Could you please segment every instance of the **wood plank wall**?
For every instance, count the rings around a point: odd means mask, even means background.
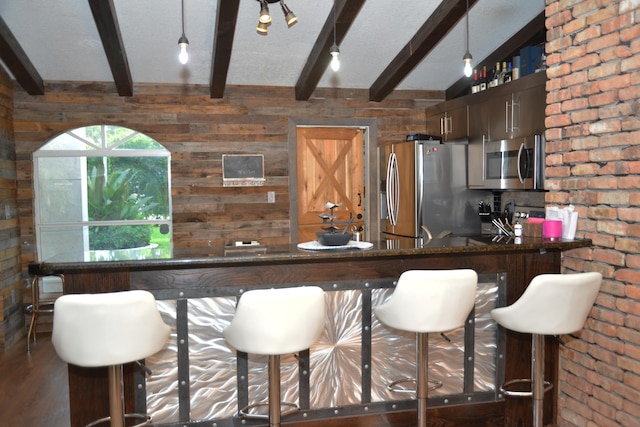
[[[287,243],[289,234],[288,168],[288,118],[378,118],[378,143],[400,141],[410,132],[425,132],[425,107],[439,101],[440,92],[428,93],[404,93],[382,103],[366,102],[366,91],[322,91],[308,102],[295,101],[293,89],[268,87],[232,87],[227,90],[228,95],[222,101],[209,98],[206,87],[149,85],[137,87],[134,97],[118,97],[110,85],[48,84],[45,96],[35,97],[16,92],[15,109],[15,128],[22,241],[28,243],[23,248],[24,262],[34,259],[32,192],[32,153],[52,137],[71,128],[100,123],[124,126],[146,133],[171,151],[171,167],[174,247],[219,245],[243,238],[252,237],[268,243]],[[265,187],[222,187],[221,156],[225,154],[265,154]],[[276,192],[276,204],[267,204],[267,191]]]
[[[10,347],[22,336],[24,321],[24,317],[22,309],[22,292],[19,229],[16,190],[16,164],[15,147],[13,133],[13,104],[14,84],[0,66],[0,351]]]
[[[381,103],[368,102],[368,90],[346,90],[318,89],[310,101],[295,101],[293,88],[267,87],[227,87],[224,99],[210,99],[207,86],[181,85],[136,85],[133,97],[118,97],[114,84],[105,83],[90,84],[51,82],[45,85],[45,96],[31,96],[17,88],[14,97],[14,128],[17,162],[18,202],[23,271],[26,276],[26,265],[35,259],[32,166],[32,153],[53,137],[70,129],[95,124],[119,125],[142,132],[157,140],[171,152],[171,171],[174,247],[219,246],[238,240],[252,238],[267,244],[287,243],[289,239],[288,119],[377,119],[378,144],[386,144],[403,140],[408,133],[426,132],[425,109],[443,100],[445,94],[440,91],[399,91]],[[262,187],[222,187],[221,154],[242,154],[264,154],[266,184]],[[267,203],[267,191],[276,192],[276,204]]]

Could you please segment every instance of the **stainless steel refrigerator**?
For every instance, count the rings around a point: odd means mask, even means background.
[[[492,192],[485,190],[468,190],[467,185],[467,143],[442,143],[440,139],[431,138],[421,140],[409,141],[392,145],[386,149],[387,168],[386,179],[386,204],[387,216],[383,231],[387,238],[402,237],[415,238],[427,238],[429,232],[434,239],[446,234],[463,236],[470,235],[479,235],[481,231],[481,223],[478,213],[479,202],[491,203],[493,199]]]

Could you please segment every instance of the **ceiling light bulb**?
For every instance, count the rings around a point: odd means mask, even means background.
[[[334,43],[330,50],[330,53],[332,57],[331,63],[331,67],[334,72],[335,72],[339,71],[340,67],[340,62],[338,57],[339,55],[339,51],[338,46]]]
[[[268,4],[266,0],[260,0],[261,6],[259,21],[266,24],[271,22],[271,17],[269,11]]]
[[[187,47],[189,44],[188,40],[184,34],[180,37],[180,38],[178,42],[179,48],[180,46],[180,52],[178,57],[181,64],[185,65],[188,61],[188,56]]]
[[[296,24],[298,20],[297,16],[291,11],[285,3],[281,0],[280,2],[283,13],[285,16],[285,20],[289,28]]]
[[[472,74],[472,69],[471,62],[473,58],[472,58],[471,54],[467,51],[463,57],[464,67],[463,72],[464,70],[464,75],[469,78]]]
[[[264,36],[268,35],[268,30],[269,24],[259,22],[256,28],[257,33],[260,35],[264,35]]]

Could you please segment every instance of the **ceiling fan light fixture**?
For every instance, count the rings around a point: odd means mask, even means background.
[[[188,55],[187,49],[189,42],[185,34],[184,27],[184,0],[182,0],[182,34],[178,41],[178,43],[180,50],[178,57],[180,64],[187,64],[189,56]]]
[[[294,25],[298,22],[298,18],[297,17],[288,7],[284,2],[283,0],[280,1],[281,6],[288,28],[292,27]]]
[[[261,5],[259,21],[262,23],[266,24],[270,23],[272,19],[270,14],[267,0],[259,0]]]
[[[257,33],[264,36],[268,35],[268,30],[269,24],[267,23],[259,22],[256,28]]]

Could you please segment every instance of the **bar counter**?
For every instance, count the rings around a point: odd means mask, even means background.
[[[486,236],[436,238],[427,242],[391,240],[376,242],[368,249],[302,251],[296,245],[242,248],[175,248],[172,255],[160,257],[152,251],[143,259],[111,260],[108,253],[102,260],[87,261],[63,254],[29,267],[31,274],[57,272],[65,274],[65,293],[111,292],[130,289],[147,289],[155,295],[164,318],[174,331],[165,349],[145,362],[152,372],[146,379],[132,363],[125,368],[126,412],[149,412],[158,426],[216,426],[266,425],[265,421],[241,420],[233,415],[238,408],[266,396],[266,359],[229,351],[220,333],[233,316],[236,299],[247,289],[309,285],[321,286],[327,293],[327,321],[325,334],[312,349],[282,360],[282,398],[298,402],[302,411],[282,418],[290,426],[340,426],[348,423],[363,426],[405,426],[414,423],[415,402],[410,395],[398,395],[384,389],[386,383],[404,376],[412,376],[415,368],[415,337],[384,328],[371,311],[391,295],[396,280],[405,270],[471,268],[479,274],[479,290],[475,309],[465,327],[441,336],[430,337],[429,366],[430,378],[443,379],[446,386],[429,394],[429,419],[442,426],[531,426],[530,403],[527,399],[504,399],[498,387],[506,379],[530,377],[530,336],[501,330],[488,316],[491,308],[511,304],[520,296],[532,278],[541,273],[560,273],[562,251],[591,246],[591,240],[562,241],[523,237],[519,240]],[[81,426],[108,413],[106,370],[69,366],[69,381],[71,426]],[[546,379],[557,383],[558,343],[549,339],[546,346]],[[557,387],[545,396],[545,425],[556,417]]]

